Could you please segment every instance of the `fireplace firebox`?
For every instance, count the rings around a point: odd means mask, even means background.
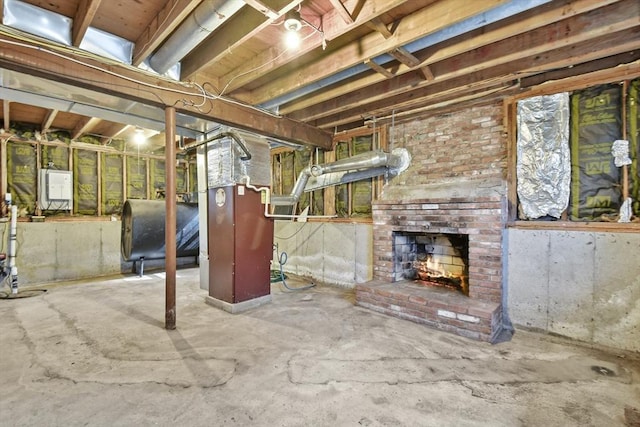
[[[438,286],[460,292],[468,296],[468,251],[469,240],[467,235],[461,234],[393,232],[395,268],[396,280],[412,280],[416,283],[426,286]]]

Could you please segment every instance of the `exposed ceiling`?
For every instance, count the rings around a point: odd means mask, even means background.
[[[587,76],[625,64],[623,75],[640,76],[640,2],[634,0],[165,0],[0,0],[4,14],[0,34],[0,83],[4,129],[9,122],[34,124],[45,135],[49,129],[63,129],[76,139],[86,134],[99,136],[104,143],[112,138],[130,138],[139,125],[162,146],[163,106],[177,107],[179,133],[190,138],[205,134],[218,123],[239,125],[283,139],[329,148],[332,134],[360,127],[405,120],[416,115],[447,110],[457,105],[515,94],[546,81],[580,75]],[[292,11],[300,14],[302,42],[297,49],[287,48],[284,43],[286,13]],[[28,4],[53,13],[44,17],[68,18],[68,31],[39,19]],[[180,85],[155,74],[167,71],[184,82]],[[124,54],[124,60],[103,57]],[[62,44],[49,41],[62,36]],[[100,53],[85,53],[96,48]]]

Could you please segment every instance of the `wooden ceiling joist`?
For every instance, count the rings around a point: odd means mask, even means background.
[[[288,51],[283,53],[280,49],[274,48],[257,55],[230,73],[221,77],[220,81],[222,85],[228,85],[227,91],[231,92],[244,85],[266,75],[270,71],[286,64],[294,58],[300,55],[315,49],[322,45],[322,37],[317,33],[306,39],[304,44],[295,52]],[[365,23],[381,15],[395,7],[401,6],[407,0],[368,0],[363,3],[353,24],[345,24],[343,20],[334,9],[321,18],[324,35],[324,39],[330,41]],[[238,98],[255,105],[261,103],[267,99],[255,103],[250,93],[244,96],[238,95]],[[297,87],[304,82],[298,77],[305,74],[296,72],[297,78],[293,79],[294,83],[292,87]],[[358,63],[362,62],[373,55],[361,55]],[[349,0],[348,3],[354,5],[362,0]],[[183,63],[183,71],[188,64]],[[185,75],[191,75],[187,71]],[[203,56],[207,53],[202,51]]]
[[[72,40],[73,46],[78,47],[80,44],[95,15],[98,10],[101,0],[80,0],[76,13],[73,19],[72,36]]]
[[[323,78],[329,73],[337,73],[358,64],[416,40],[424,35],[424,22],[432,22],[432,31],[445,28],[455,23],[474,16],[507,1],[499,0],[471,2],[467,0],[452,0],[445,2],[436,2],[401,20],[392,37],[381,41],[378,33],[371,33],[365,36],[357,43],[346,45],[325,56],[319,61],[298,68],[295,73],[271,80],[266,84],[251,92],[249,99],[240,98],[254,104],[260,104],[268,100],[285,94],[294,88],[312,84]]]
[[[108,129],[102,131],[101,134],[103,135],[99,141],[103,144],[108,144],[112,140],[116,138],[127,130],[133,126],[131,125],[121,124],[117,123],[113,123]]]
[[[263,2],[259,0],[243,0],[246,4],[252,7],[270,19],[273,20],[277,19],[279,16],[277,12],[269,6]]]
[[[9,101],[5,99],[3,101],[3,128],[6,132],[10,130],[10,101]]]
[[[363,62],[373,70],[383,75],[387,78],[392,78],[396,75],[389,71],[385,68],[376,63],[371,59],[367,59]]]
[[[455,39],[434,51],[429,50],[416,54],[423,67],[428,66],[427,82],[431,74],[438,77],[438,81],[473,71],[473,67],[480,69],[490,66],[489,60],[495,64],[502,63],[529,55],[541,54],[561,45],[566,45],[608,31],[610,24],[617,28],[623,28],[634,24],[634,12],[637,20],[639,5],[633,0],[622,0],[609,7],[616,8],[617,12],[612,16],[606,15],[597,19],[589,15],[596,7],[597,0],[568,0],[564,2],[553,2],[540,11],[528,13],[502,26],[489,26],[469,37]],[[315,105],[310,111],[330,113],[333,109],[324,104],[340,98],[346,92],[343,86],[308,95],[304,99],[280,107],[281,113],[302,120],[308,120],[307,114],[300,113],[311,105]],[[347,98],[351,101],[341,106],[346,109],[351,102],[357,103],[364,90],[376,92],[375,85],[389,80],[379,75],[373,74],[349,80],[349,91],[358,94]],[[397,78],[413,70],[403,64],[396,71]],[[481,48],[493,42],[491,50]],[[415,84],[414,79],[408,79],[407,85]],[[455,65],[446,61],[453,58]],[[523,27],[529,32],[522,32]],[[586,35],[581,31],[589,31]]]
[[[340,0],[330,0],[331,3],[333,7],[341,18],[343,19],[346,24],[352,24],[354,21],[354,19],[344,5]]]
[[[142,33],[136,41],[132,57],[132,62],[134,66],[140,65],[146,57],[148,57],[182,22],[198,5],[201,0],[167,0],[166,4],[154,18],[148,27]]]
[[[41,125],[41,133],[46,133],[50,128],[55,118],[58,113],[58,110],[53,109],[49,109],[51,110],[48,110],[43,121]]]
[[[77,123],[73,130],[71,134],[71,139],[73,140],[77,139],[84,134],[90,133],[93,128],[99,123],[101,122],[101,119],[93,117],[84,117]]]

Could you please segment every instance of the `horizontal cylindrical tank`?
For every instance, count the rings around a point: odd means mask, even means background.
[[[121,245],[123,258],[127,261],[134,261],[142,258],[147,259],[165,259],[165,227],[166,209],[164,200],[127,200],[124,204],[122,212]],[[196,203],[177,203],[176,222],[176,231],[177,257],[197,256],[199,252],[198,207]]]

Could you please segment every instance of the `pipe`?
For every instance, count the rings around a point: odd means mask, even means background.
[[[11,221],[10,225],[9,248],[9,267],[11,278],[11,293],[14,295],[18,293],[18,272],[17,267],[15,261],[16,257],[17,237],[17,222],[18,210],[16,205],[11,205]]]
[[[411,54],[466,33],[526,11],[543,5],[553,0],[513,0],[495,8],[464,20],[450,26],[437,31],[403,46]],[[366,64],[358,64],[338,72],[329,77],[320,80],[259,105],[262,108],[271,110],[290,102],[336,83],[355,76],[361,73],[372,70]],[[381,66],[396,59],[392,56],[386,53],[373,58],[372,61]]]
[[[311,166],[311,174],[315,177],[328,173],[346,171],[352,171],[364,169],[370,169],[382,166],[391,166],[391,163],[397,163],[396,156],[380,151],[372,151],[340,160],[331,163],[315,165]]]
[[[185,20],[169,39],[150,57],[149,62],[152,68],[161,75],[165,73],[183,58],[207,37],[217,28],[245,5],[244,0],[204,0]]]

